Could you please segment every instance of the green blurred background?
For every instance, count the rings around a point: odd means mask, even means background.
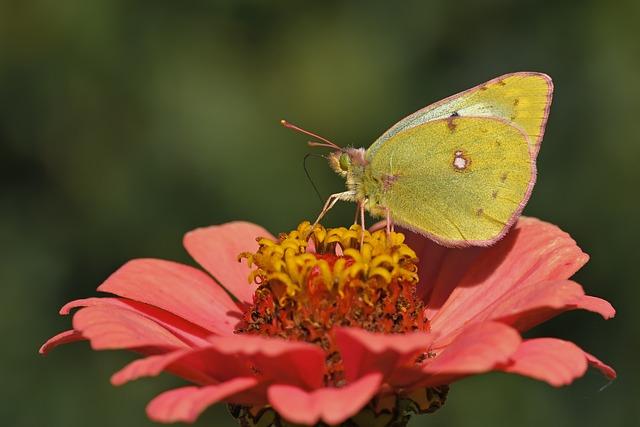
[[[181,382],[168,376],[113,388],[108,376],[133,356],[116,352],[92,353],[84,343],[63,347],[44,359],[36,353],[43,340],[67,327],[70,319],[57,317],[57,308],[70,299],[95,295],[94,288],[128,258],[157,257],[190,262],[181,246],[181,234],[196,227],[238,219],[254,221],[274,232],[284,231],[317,214],[320,203],[303,174],[304,137],[279,127],[278,120],[284,117],[345,145],[367,146],[395,121],[427,104],[509,71],[544,71],[553,77],[557,90],[539,161],[539,181],[525,213],[556,223],[572,234],[592,259],[577,277],[589,293],[609,299],[618,310],[617,318],[606,323],[591,313],[569,312],[530,334],[569,338],[617,367],[620,378],[602,391],[607,381],[593,371],[570,387],[558,389],[524,378],[497,373],[465,380],[453,387],[448,404],[436,414],[413,419],[412,426],[518,425],[523,426],[632,425],[640,419],[638,399],[639,310],[638,264],[640,157],[640,35],[640,1],[484,1],[322,2],[69,0],[1,1],[0,6],[0,236],[2,243],[0,278],[1,377],[0,420],[5,426],[150,426],[143,409],[152,396]],[[342,189],[342,184],[320,159],[311,158],[310,171],[324,195]],[[235,425],[221,405],[208,411],[197,425]],[[352,219],[353,205],[342,205],[328,216],[327,225],[345,224]]]

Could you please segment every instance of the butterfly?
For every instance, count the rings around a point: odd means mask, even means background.
[[[309,142],[311,146],[327,147],[333,150],[327,157],[331,168],[346,180],[346,191],[330,195],[315,223],[318,223],[338,200],[357,202],[360,220],[363,227],[365,210],[375,217],[386,217],[387,231],[396,224],[424,235],[442,245],[450,247],[487,246],[502,238],[518,218],[529,199],[536,180],[536,160],[544,133],[552,98],[553,86],[551,78],[545,74],[533,72],[518,72],[504,75],[430,105],[404,118],[383,133],[368,149],[347,147],[343,148],[324,138],[284,121],[284,126],[304,133],[318,140]]]

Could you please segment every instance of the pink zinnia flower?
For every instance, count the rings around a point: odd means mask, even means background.
[[[406,244],[402,233],[364,232],[364,244],[361,248],[359,227],[333,229],[311,228],[307,222],[277,239],[257,225],[239,222],[194,230],[185,236],[184,247],[210,275],[192,267],[158,259],[133,259],[110,276],[98,289],[115,296],[71,301],[60,310],[63,315],[78,307],[73,317],[73,328],[50,339],[40,350],[44,354],[59,344],[88,339],[93,349],[129,349],[144,355],[111,376],[114,385],[167,370],[195,384],[161,393],[147,407],[148,417],[161,422],[193,422],[206,407],[218,402],[229,402],[232,414],[241,420],[267,423],[281,417],[290,422],[311,425],[321,421],[335,425],[349,419],[364,426],[377,418],[405,424],[412,412],[432,412],[444,404],[449,384],[466,376],[492,371],[514,372],[562,387],[584,374],[589,363],[613,379],[615,371],[571,342],[553,338],[522,339],[520,333],[565,311],[582,308],[609,318],[616,312],[607,301],[586,295],[580,285],[568,279],[589,259],[568,235],[549,223],[522,217],[512,231],[492,248],[447,249],[409,232]],[[238,262],[238,253],[249,261]]]

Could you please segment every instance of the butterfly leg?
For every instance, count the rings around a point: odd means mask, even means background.
[[[364,231],[366,227],[365,226],[365,205],[368,200],[364,198],[364,200],[358,203],[358,208],[360,216],[361,227],[360,238],[360,247],[362,247],[364,242]]]
[[[385,209],[386,229],[386,233],[388,238],[389,237],[392,230],[392,226],[391,219],[390,210],[387,206]]]
[[[330,195],[324,205],[322,210],[315,221],[312,227],[315,227],[331,208],[340,200],[350,200],[353,198],[353,194],[350,190],[345,192],[337,193]]]

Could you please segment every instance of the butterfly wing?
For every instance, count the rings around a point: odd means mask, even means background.
[[[375,151],[388,139],[405,130],[425,123],[429,121],[453,116],[479,116],[500,118],[520,128],[528,135],[531,152],[537,155],[542,140],[552,98],[553,86],[551,78],[545,74],[532,72],[518,72],[504,75],[465,91],[428,106],[399,121],[372,144],[370,150]]]
[[[368,209],[375,214],[383,212],[382,208],[388,208],[394,222],[426,235],[445,246],[489,245],[502,237],[518,216],[527,202],[535,181],[535,160],[529,150],[528,137],[521,129],[495,117],[466,117],[462,116],[429,121],[406,129],[390,137],[374,151],[367,151],[368,164],[363,184],[365,193],[369,199]]]

